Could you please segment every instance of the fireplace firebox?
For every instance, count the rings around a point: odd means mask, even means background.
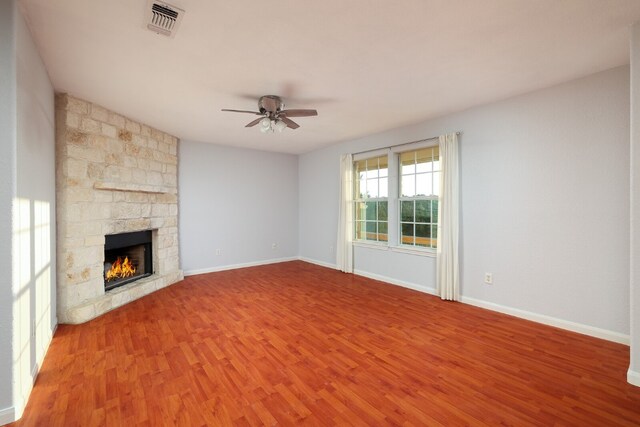
[[[153,274],[152,255],[152,230],[126,233],[105,236],[104,265],[104,283],[105,291],[110,290],[150,275]]]

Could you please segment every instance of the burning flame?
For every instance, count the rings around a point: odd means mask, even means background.
[[[106,280],[108,281],[120,279],[133,276],[135,274],[136,270],[135,266],[129,261],[128,257],[125,257],[124,262],[119,256],[116,261],[112,265],[109,271],[106,272]]]

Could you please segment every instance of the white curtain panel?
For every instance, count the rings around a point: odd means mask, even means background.
[[[336,248],[336,265],[339,270],[349,273],[353,273],[353,247],[352,243],[353,239],[353,159],[352,154],[343,154],[340,159],[340,180],[339,203],[338,230]]]
[[[459,174],[458,141],[456,133],[439,136],[439,141],[441,168],[440,199],[438,210],[439,223],[438,228],[437,261],[437,288],[441,299],[457,301],[460,299],[459,288],[459,257],[458,253],[459,233]]]

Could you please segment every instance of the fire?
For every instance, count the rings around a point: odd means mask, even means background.
[[[106,280],[108,281],[120,279],[133,276],[135,274],[136,270],[135,266],[129,261],[128,257],[124,257],[124,262],[119,256],[116,261],[112,265],[110,270],[106,274]]]

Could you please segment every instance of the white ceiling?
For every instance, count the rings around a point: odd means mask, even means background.
[[[167,38],[146,30],[144,20],[148,0],[21,0],[22,7],[56,91],[70,93],[185,139],[265,150],[296,153],[398,127],[541,88],[628,63],[629,26],[640,19],[640,0],[343,0],[258,2],[254,0],[167,0],[186,11],[175,38]],[[258,127],[243,127],[256,116],[219,111],[223,108],[256,110],[258,96],[266,94],[283,95],[288,108],[316,108],[320,116],[294,119],[302,126],[297,130],[286,129],[282,134],[261,134]]]

